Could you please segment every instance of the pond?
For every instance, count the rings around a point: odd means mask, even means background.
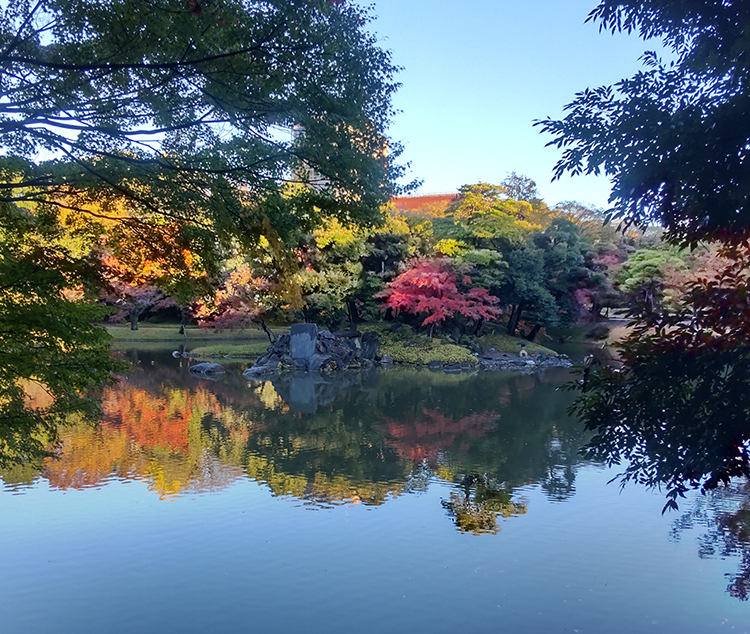
[[[136,369],[103,396],[103,420],[97,428],[73,424],[64,430],[58,455],[37,468],[15,468],[0,473],[0,630],[10,633],[127,632],[600,632],[604,633],[750,631],[750,510],[747,487],[739,483],[706,496],[691,495],[676,513],[661,514],[663,494],[609,482],[618,471],[583,460],[577,449],[587,438],[565,412],[573,396],[556,388],[571,377],[562,369],[534,376],[504,373],[450,374],[400,369],[361,372],[332,382],[303,378],[248,383],[237,365],[217,382],[189,375],[188,361],[153,351],[129,351]]]

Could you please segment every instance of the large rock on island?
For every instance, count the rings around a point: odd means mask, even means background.
[[[314,323],[293,324],[288,335],[282,335],[253,366],[243,373],[246,378],[262,380],[280,372],[295,370],[299,371],[304,370],[316,374],[329,375],[341,370],[366,368],[372,366],[378,358],[380,344],[377,334],[373,332],[362,333],[354,329],[332,333],[327,330],[319,330]]]
[[[301,367],[307,368],[311,357],[315,354],[318,331],[317,325],[313,323],[303,323],[301,324],[293,324],[290,329],[289,350],[289,354],[295,363]]]

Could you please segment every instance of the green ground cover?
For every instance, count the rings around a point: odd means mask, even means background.
[[[138,330],[132,331],[128,325],[105,325],[106,329],[116,342],[142,342],[155,341],[184,343],[194,341],[204,341],[208,342],[229,341],[268,340],[265,334],[259,329],[254,329],[217,331],[191,326],[186,326],[186,335],[179,334],[179,324],[145,324],[139,326]]]
[[[544,353],[553,356],[559,356],[556,352],[540,344],[533,342],[529,342],[517,337],[513,337],[502,333],[495,333],[482,336],[478,339],[478,343],[483,351],[489,348],[494,348],[499,352],[519,354],[521,348],[521,344],[525,343],[525,349],[530,354],[535,354]]]
[[[239,342],[227,341],[197,346],[190,350],[191,353],[202,356],[220,356],[227,355],[247,357],[256,357],[265,354],[269,345],[268,338],[262,340],[247,342]]]
[[[441,340],[420,336],[408,341],[386,341],[381,343],[381,354],[390,356],[398,363],[417,363],[421,362],[426,364],[432,361],[441,361],[445,363],[459,363],[463,362],[476,363],[477,359],[470,350],[462,346],[445,343]]]

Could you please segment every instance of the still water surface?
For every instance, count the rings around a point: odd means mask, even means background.
[[[235,367],[219,382],[190,377],[186,361],[154,353],[131,351],[137,369],[103,396],[104,419],[98,428],[75,425],[65,431],[58,458],[36,468],[0,472],[0,633],[126,632],[603,632],[750,632],[750,606],[746,600],[750,576],[748,489],[740,484],[712,496],[694,496],[682,503],[680,512],[661,516],[661,494],[607,483],[616,472],[582,460],[577,450],[586,437],[565,412],[572,395],[555,389],[569,377],[563,370],[532,377],[501,373],[458,375],[403,370],[363,373],[330,384],[304,379],[247,383]]]

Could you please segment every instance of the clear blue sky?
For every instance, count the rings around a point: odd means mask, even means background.
[[[391,127],[390,136],[405,145],[404,161],[411,161],[410,179],[424,179],[420,193],[453,191],[465,183],[500,181],[512,170],[535,179],[543,198],[551,205],[563,200],[576,200],[606,208],[610,184],[605,178],[567,177],[550,184],[553,167],[560,153],[557,149],[543,147],[550,138],[531,126],[534,119],[561,117],[563,107],[580,90],[614,82],[639,70],[639,58],[645,50],[660,49],[659,42],[645,42],[634,36],[600,33],[597,25],[583,22],[598,0],[476,0],[465,2],[450,0],[374,0],[373,15],[377,18],[368,28],[377,34],[382,47],[392,51],[394,63],[405,68],[396,78],[403,84],[393,102],[400,112]]]

